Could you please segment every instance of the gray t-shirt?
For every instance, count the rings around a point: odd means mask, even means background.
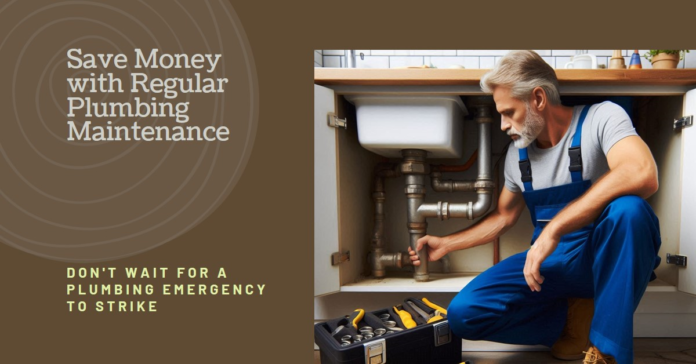
[[[582,127],[581,151],[583,165],[582,180],[591,179],[593,183],[609,170],[606,156],[612,146],[623,138],[637,134],[627,113],[620,106],[608,101],[591,106]],[[539,149],[534,141],[527,149],[532,171],[532,185],[535,190],[557,186],[571,183],[572,179],[568,168],[570,160],[568,153],[575,132],[582,106],[575,106],[573,110],[572,122],[566,133],[558,144],[548,149]],[[512,143],[508,150],[505,165],[505,185],[511,192],[519,192],[524,191],[519,165],[519,150]]]

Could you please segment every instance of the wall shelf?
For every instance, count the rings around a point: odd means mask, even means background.
[[[316,84],[327,86],[338,85],[385,86],[478,86],[482,75],[490,70],[484,69],[355,69],[333,68],[315,68],[314,72]],[[644,86],[648,85],[675,86],[696,86],[696,69],[681,69],[659,70],[651,69],[629,70],[598,69],[586,70],[572,70],[560,69],[556,71],[561,86]]]
[[[471,273],[467,274],[459,273],[444,274],[430,273],[431,280],[428,282],[415,282],[413,278],[413,273],[407,272],[388,272],[387,277],[382,279],[368,278],[341,287],[341,292],[458,292],[478,275],[478,273]]]
[[[431,278],[430,282],[415,282],[413,278],[413,274],[408,272],[389,272],[387,277],[380,279],[376,279],[371,277],[360,280],[354,283],[343,285],[340,290],[342,292],[414,292],[420,293],[427,292],[450,292],[457,293],[477,276],[479,273],[453,273],[449,274],[433,273],[430,274]],[[659,279],[656,279],[648,284],[647,292],[677,292],[676,287],[665,282]]]

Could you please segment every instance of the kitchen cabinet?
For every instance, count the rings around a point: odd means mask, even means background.
[[[370,279],[367,258],[373,223],[373,207],[370,192],[374,165],[385,159],[360,147],[355,128],[354,109],[344,96],[364,94],[436,94],[461,96],[465,103],[482,94],[477,83],[486,70],[377,70],[315,69],[315,320],[322,320],[341,315],[357,307],[380,308],[394,298],[423,293],[446,302],[475,276],[493,264],[493,244],[451,254],[450,273],[437,273],[444,268],[436,264],[431,264],[431,282],[415,283],[410,272],[389,271],[384,279]],[[660,220],[663,244],[660,253],[664,261],[657,271],[658,281],[652,282],[636,313],[636,336],[696,336],[696,268],[693,264],[682,267],[666,264],[666,253],[696,257],[696,225],[692,222],[696,207],[696,158],[690,157],[696,154],[696,128],[688,127],[674,131],[674,120],[686,115],[696,115],[696,70],[557,70],[564,104],[581,104],[615,100],[629,111],[637,131],[650,147],[659,167],[660,190],[648,200]],[[403,181],[397,178],[387,181],[386,220],[387,252],[406,251],[408,242]],[[532,229],[529,217],[526,211],[516,226],[500,238],[500,254],[502,259],[527,248]],[[477,147],[476,124],[465,119],[464,156],[461,160],[433,160],[428,163],[462,164]],[[444,222],[428,219],[428,234],[443,235],[459,230],[471,224],[469,220],[455,219]],[[465,202],[474,199],[473,193],[434,193],[427,182],[426,202],[448,201]],[[497,161],[509,138],[498,130],[499,116],[495,116],[492,140],[493,162]],[[328,127],[327,112],[347,121],[347,129]],[[337,265],[331,265],[331,253],[349,253],[351,259]],[[444,175],[445,179],[475,179],[475,167],[463,174]]]

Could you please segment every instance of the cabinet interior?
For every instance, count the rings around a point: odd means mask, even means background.
[[[665,264],[665,253],[678,254],[681,199],[681,134],[673,129],[673,121],[682,116],[683,95],[669,96],[612,96],[563,96],[562,101],[564,105],[590,104],[610,100],[618,103],[624,107],[632,118],[636,130],[650,148],[658,166],[660,185],[659,191],[648,199],[660,221],[662,240],[661,254],[663,262],[656,272],[659,279],[670,285],[677,285],[678,273],[676,267]],[[339,238],[340,251],[350,251],[351,260],[340,265],[340,285],[368,286],[380,283],[369,279],[370,270],[367,258],[373,226],[373,205],[371,197],[371,185],[374,166],[381,161],[399,162],[399,159],[387,159],[362,148],[358,142],[354,108],[343,96],[337,95],[337,114],[348,119],[348,129],[337,131],[338,172]],[[404,194],[404,177],[386,179],[385,230],[386,247],[388,252],[406,251],[408,246],[408,233],[406,227],[406,198]],[[438,285],[437,280],[460,275],[474,275],[485,270],[493,264],[493,243],[451,254],[451,275],[434,275],[434,282],[424,283]],[[526,209],[517,224],[500,238],[500,260],[528,248],[533,229]],[[463,157],[459,159],[430,159],[429,164],[464,164],[477,148],[477,126],[469,115],[464,121],[464,148]],[[445,235],[463,229],[475,222],[464,219],[453,219],[446,221],[428,219],[428,234]],[[453,202],[466,202],[475,200],[475,192],[445,193],[432,192],[428,178],[426,185],[426,202],[448,201]],[[502,157],[501,153],[510,139],[499,129],[500,115],[494,112],[494,123],[492,129],[492,160],[494,164]],[[443,173],[443,179],[476,179],[476,164],[465,173]],[[397,271],[389,271],[387,276],[408,280],[411,275],[409,268]],[[497,164],[497,190],[503,187],[503,161]],[[471,113],[473,109],[470,105],[478,96],[465,96],[461,98]],[[442,272],[442,264],[430,263],[430,271],[435,273]]]

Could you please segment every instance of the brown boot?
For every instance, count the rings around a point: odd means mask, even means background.
[[[589,333],[594,311],[594,306],[593,299],[569,298],[568,301],[569,309],[568,307],[567,321],[561,336],[553,346],[551,350],[552,357],[562,360],[577,360],[585,357],[585,351],[590,346],[589,337]]]
[[[591,346],[589,350],[587,351],[584,359],[583,364],[617,364],[616,360],[612,357],[607,355],[602,354],[595,346]]]

